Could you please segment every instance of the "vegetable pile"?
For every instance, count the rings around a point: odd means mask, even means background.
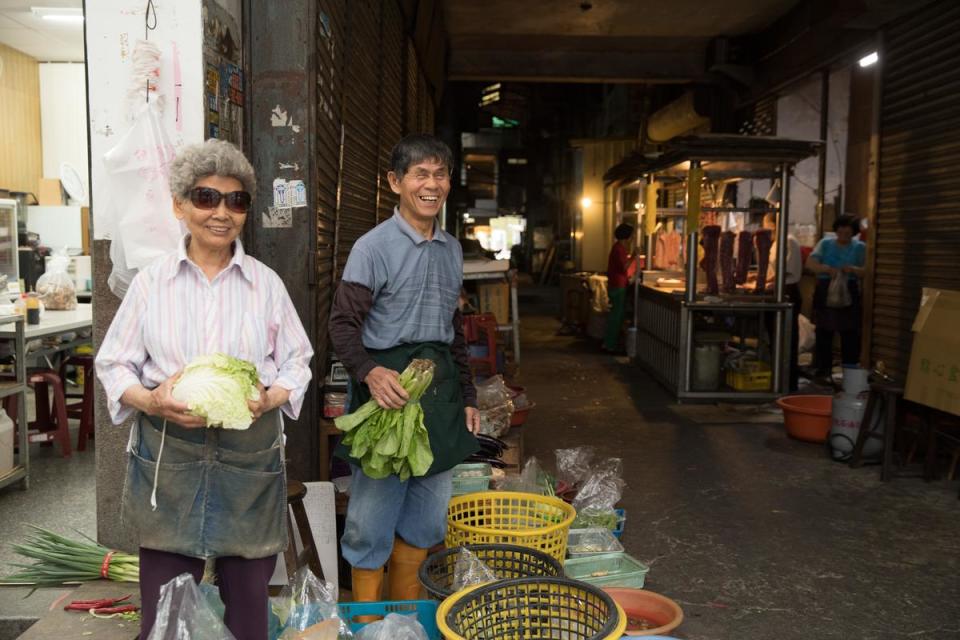
[[[249,428],[254,420],[246,401],[258,401],[260,396],[257,386],[259,378],[255,366],[249,362],[220,353],[194,358],[184,369],[182,374],[173,387],[172,394],[175,399],[186,404],[192,414],[206,419],[208,427],[218,427],[241,430]]]
[[[29,525],[34,532],[22,543],[12,545],[13,550],[21,555],[36,560],[32,565],[11,563],[13,567],[21,568],[18,573],[0,579],[0,584],[15,584],[58,585],[63,583],[89,581],[104,578],[117,581],[139,582],[139,560],[136,556],[113,551],[88,538],[84,541],[72,540],[34,525]]]
[[[399,376],[399,382],[409,395],[409,400],[402,409],[383,409],[372,398],[354,412],[334,419],[337,428],[346,433],[341,443],[350,447],[350,455],[359,460],[365,475],[375,479],[382,479],[394,473],[404,482],[410,476],[424,476],[434,461],[424,420],[423,411],[419,401],[432,382],[435,365],[432,361],[424,359],[414,359]]]

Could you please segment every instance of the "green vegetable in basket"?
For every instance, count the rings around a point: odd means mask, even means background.
[[[414,359],[399,376],[399,382],[409,395],[409,401],[400,409],[384,409],[372,398],[352,413],[335,419],[336,427],[346,433],[342,443],[350,448],[350,455],[360,461],[364,473],[373,479],[382,479],[396,473],[403,482],[412,476],[423,476],[433,463],[433,456],[424,422],[423,410],[419,401],[432,382],[435,365],[432,361],[424,359]]]
[[[576,519],[571,527],[575,529],[596,528],[605,528],[613,531],[619,526],[619,515],[614,511],[587,509],[577,513]]]

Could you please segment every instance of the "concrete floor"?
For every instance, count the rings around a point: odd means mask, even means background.
[[[556,290],[525,290],[521,298],[523,357],[517,379],[537,405],[524,429],[526,452],[552,469],[554,448],[593,445],[602,455],[622,457],[628,486],[622,502],[628,514],[623,541],[628,553],[651,566],[646,587],[678,600],[687,617],[675,636],[689,640],[809,640],[960,639],[960,502],[957,498],[958,484],[905,478],[881,484],[876,466],[853,470],[827,459],[820,447],[788,439],[778,424],[697,424],[675,413],[673,401],[658,385],[624,359],[605,355],[588,341],[556,337]],[[0,489],[0,572],[14,556],[7,545],[22,536],[25,521],[67,532],[95,534],[94,452],[76,453],[65,461],[53,450],[34,447],[32,486],[27,493],[15,488]],[[27,590],[0,588],[0,640],[12,638],[64,591],[40,590],[26,598]]]
[[[623,539],[627,552],[650,566],[646,587],[674,598],[685,611],[685,621],[674,635],[691,640],[775,639],[780,640],[867,640],[960,638],[960,504],[957,484],[903,478],[881,484],[878,466],[853,470],[826,457],[822,447],[788,439],[780,424],[696,424],[672,412],[673,401],[664,390],[625,359],[606,355],[587,340],[555,337],[557,328],[554,291],[527,291],[522,295],[523,351],[518,378],[537,405],[525,427],[525,451],[553,469],[555,448],[592,445],[603,455],[623,458],[627,487],[622,503],[628,513]]]

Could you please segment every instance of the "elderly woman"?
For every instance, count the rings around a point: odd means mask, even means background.
[[[807,261],[807,268],[818,276],[813,302],[816,330],[816,372],[818,377],[826,378],[831,377],[834,333],[839,332],[841,337],[842,365],[847,366],[858,366],[860,358],[861,327],[862,309],[859,283],[864,274],[866,247],[864,243],[853,238],[860,230],[859,222],[854,216],[844,215],[837,218],[833,226],[836,238],[823,238],[816,246]],[[828,306],[828,295],[831,279],[839,274],[845,274],[851,298],[851,304],[841,308]]]
[[[312,348],[284,285],[276,273],[244,252],[240,239],[255,187],[254,169],[239,150],[227,142],[212,140],[183,149],[171,164],[170,182],[174,213],[187,229],[178,251],[151,264],[135,277],[102,343],[96,361],[97,374],[104,386],[113,423],[119,424],[136,415],[127,449],[129,454],[121,517],[140,533],[141,638],[147,638],[155,620],[160,586],[186,571],[200,581],[206,559],[215,558],[219,591],[226,606],[225,623],[238,640],[267,638],[267,589],[277,553],[286,548],[286,495],[281,412],[296,419],[311,375]],[[248,405],[255,422],[246,430],[206,428],[205,421],[171,396],[181,369],[196,357],[220,352],[250,362],[258,369],[261,399]]]

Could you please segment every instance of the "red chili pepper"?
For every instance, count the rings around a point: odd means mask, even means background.
[[[126,605],[113,607],[95,608],[90,611],[93,613],[99,615],[106,615],[139,611],[139,607],[135,605],[130,604]]]

